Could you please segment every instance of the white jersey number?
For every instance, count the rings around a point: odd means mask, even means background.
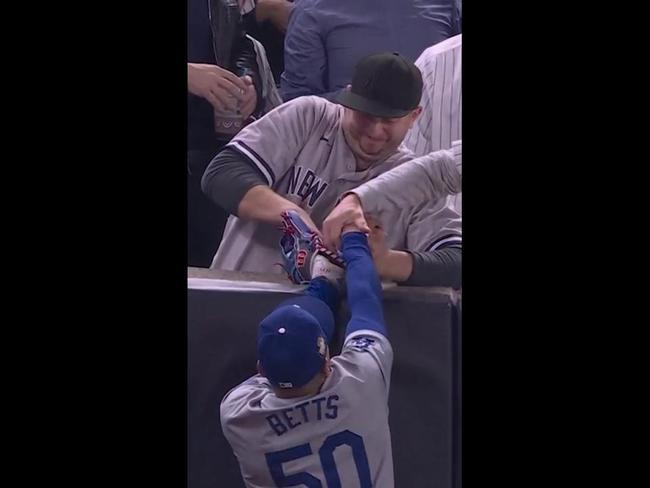
[[[326,438],[318,452],[323,472],[329,488],[341,488],[341,480],[334,459],[334,449],[345,444],[351,448],[358,475],[361,488],[372,488],[369,465],[365,448],[363,438],[357,434],[348,430],[344,430]],[[284,450],[266,453],[266,459],[273,479],[277,487],[289,487],[303,484],[309,488],[322,488],[322,484],[319,479],[308,473],[302,472],[287,476],[283,473],[282,464],[286,462],[313,454],[309,442]]]

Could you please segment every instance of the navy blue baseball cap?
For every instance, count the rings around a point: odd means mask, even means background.
[[[258,332],[257,352],[260,364],[267,379],[274,385],[280,388],[296,388],[305,385],[318,373],[326,359],[327,349],[327,337],[316,316],[297,304],[290,304],[277,308],[261,322]]]

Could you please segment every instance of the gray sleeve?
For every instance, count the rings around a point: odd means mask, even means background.
[[[402,164],[353,190],[361,201],[364,211],[370,213],[380,213],[396,209],[412,208],[428,201],[436,201],[448,195],[452,195],[461,191],[461,173],[458,161],[453,150],[441,150],[425,155]],[[408,191],[403,190],[408,187]]]
[[[462,218],[453,206],[452,197],[448,197],[437,202],[431,202],[417,209],[410,217],[406,231],[406,237],[405,248],[414,251],[433,251],[447,247],[451,245],[462,246]]]
[[[406,281],[399,283],[400,285],[411,286],[438,286],[451,287],[457,289],[461,288],[462,249],[458,247],[446,247],[440,250],[421,252],[409,251],[413,259],[413,269],[411,275]]]
[[[373,330],[358,330],[346,337],[340,355],[336,356],[337,360],[347,375],[363,379],[363,383],[370,389],[377,391],[381,388],[385,388],[387,401],[389,393],[391,373],[394,354],[390,341],[386,336]]]
[[[230,213],[236,216],[239,204],[245,195],[252,187],[260,185],[267,185],[266,179],[259,171],[256,166],[249,161],[247,157],[235,149],[226,147],[211,161],[202,178],[201,185],[203,193],[215,203]]]

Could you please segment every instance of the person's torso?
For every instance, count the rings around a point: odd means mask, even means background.
[[[208,0],[188,0],[187,7],[187,63],[216,64],[212,43],[212,35],[209,20]],[[188,93],[187,120],[187,127],[188,149],[193,150],[204,150],[216,144],[216,139],[214,131],[214,119],[212,106],[204,99]]]
[[[415,63],[422,72],[424,82],[422,102],[423,111],[421,115],[405,137],[404,144],[418,156],[442,149],[448,149],[452,147],[452,142],[462,139],[462,33],[425,50]],[[462,215],[462,193],[448,197],[448,202],[458,213]]]
[[[453,141],[462,139],[462,35],[457,35],[425,50],[415,63],[421,71],[423,76],[423,82],[422,113],[412,128],[405,137],[405,144],[418,156],[442,149],[450,149]]]
[[[314,5],[318,19],[322,26],[323,41],[326,47],[328,82],[327,91],[334,91],[345,87],[351,80],[355,65],[363,56],[384,51],[397,52],[413,62],[424,49],[447,38],[455,33],[454,0],[447,0],[434,2],[422,0],[413,1],[393,0],[366,0],[351,2],[344,0],[317,0]]]
[[[343,108],[317,97],[308,97],[327,105],[327,111],[306,138],[289,168],[281,174],[276,175],[276,182],[272,187],[275,192],[306,210],[316,225],[320,228],[324,219],[334,207],[342,193],[356,187],[365,182],[409,159],[412,153],[401,145],[396,152],[385,160],[364,171],[355,172],[356,160],[345,140],[341,123]],[[281,232],[277,226],[231,216],[227,223],[222,241],[210,268],[217,269],[271,273],[282,273],[281,267],[275,265],[280,261],[279,244]],[[282,141],[272,141],[273,144],[282,144]]]

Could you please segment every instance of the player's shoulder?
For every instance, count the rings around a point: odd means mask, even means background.
[[[387,373],[391,369],[393,358],[393,350],[388,337],[373,330],[359,330],[346,337],[340,354],[332,358],[332,368],[335,372],[336,381],[341,384],[355,384],[359,391],[364,391],[376,383],[371,378],[381,378],[386,383],[390,382]]]
[[[220,405],[220,410],[221,416],[224,421],[239,415],[244,411],[244,407],[249,404],[254,404],[262,399],[265,395],[269,394],[272,390],[267,379],[258,374],[250,378],[231,389],[223,398]]]
[[[368,350],[376,344],[382,342],[381,338],[364,334],[360,335],[357,335],[353,337],[346,341],[346,347],[354,350],[358,352],[364,352]]]
[[[392,350],[391,343],[387,336],[372,330],[360,330],[351,334],[344,339],[343,350],[352,350],[358,352],[366,352],[374,348],[380,348],[386,350]]]

